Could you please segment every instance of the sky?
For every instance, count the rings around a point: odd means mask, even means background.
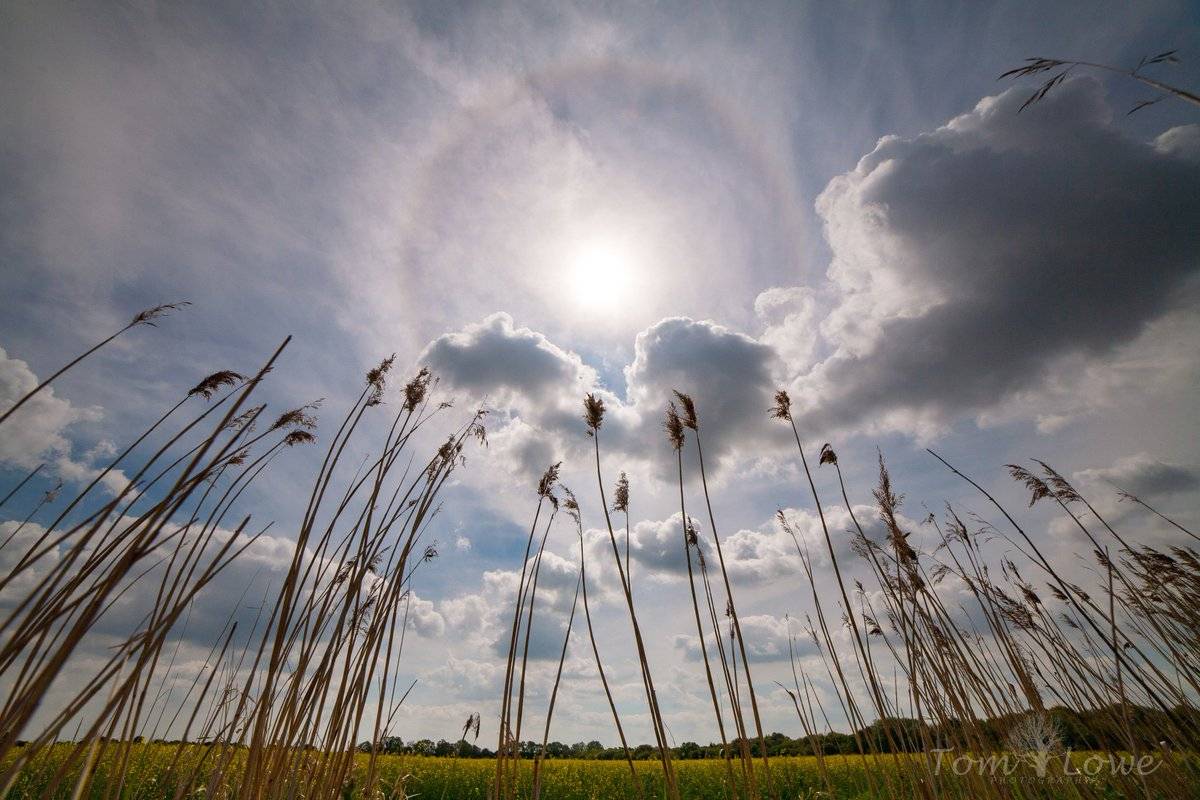
[[[469,454],[436,525],[441,556],[414,579],[414,639],[403,669],[417,683],[394,732],[405,738],[456,738],[468,713],[482,713],[485,742],[493,737],[504,659],[498,650],[542,470],[558,460],[580,499],[588,547],[602,559],[600,507],[580,403],[588,391],[605,399],[604,478],[631,477],[635,591],[649,613],[650,654],[674,739],[714,740],[684,579],[673,457],[660,423],[672,389],[691,393],[699,408],[715,511],[770,730],[800,734],[789,700],[771,682],[789,675],[786,616],[803,617],[808,591],[794,548],[772,519],[784,508],[807,537],[819,530],[789,431],[767,415],[776,388],[787,388],[809,458],[826,441],[837,448],[854,503],[868,519],[879,450],[889,462],[912,526],[947,502],[986,515],[981,499],[924,451],[931,447],[1021,509],[1026,502],[1003,465],[1040,457],[1080,484],[1139,541],[1172,543],[1169,530],[1115,500],[1117,485],[1193,522],[1200,490],[1200,247],[1200,110],[1171,98],[1126,115],[1153,91],[1122,76],[1080,70],[1037,105],[1017,113],[1037,84],[996,78],[1035,54],[1132,66],[1143,56],[1177,48],[1182,63],[1152,68],[1162,81],[1200,87],[1200,7],[1186,3],[609,4],[605,3],[13,3],[0,10],[0,409],[143,307],[181,299],[193,304],[153,328],[138,328],[55,384],[0,433],[0,492],[43,461],[51,466],[4,513],[18,520],[57,479],[76,487],[183,391],[215,369],[254,370],[287,334],[295,337],[265,389],[274,407],[321,398],[327,426],[359,391],[365,370],[393,352],[406,374],[428,365],[457,411],[486,405],[490,444]],[[248,513],[275,521],[270,540],[201,599],[213,619],[248,585],[256,589],[282,568],[319,451],[289,453],[241,500]],[[544,709],[576,575],[578,542],[566,520],[550,534],[530,707]],[[615,575],[596,562],[596,633],[612,654],[610,680],[634,741],[651,740]],[[587,643],[575,629],[552,739],[616,741]],[[1084,540],[1035,508],[1031,528],[1063,562],[1076,561]],[[849,525],[832,475],[817,473],[833,530]],[[212,631],[195,625],[187,646],[206,652]],[[696,462],[688,451],[688,502],[697,503]],[[820,591],[828,591],[829,561],[818,557]]]

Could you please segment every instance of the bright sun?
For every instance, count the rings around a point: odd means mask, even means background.
[[[605,242],[592,242],[579,248],[568,267],[570,284],[576,302],[580,307],[599,312],[610,313],[618,310],[628,301],[633,277],[633,271],[629,256],[618,247]]]

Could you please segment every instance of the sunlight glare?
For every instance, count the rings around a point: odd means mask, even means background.
[[[633,271],[628,255],[609,243],[593,242],[579,249],[570,265],[570,281],[575,301],[580,307],[595,311],[610,313],[620,310],[623,305],[629,302]]]

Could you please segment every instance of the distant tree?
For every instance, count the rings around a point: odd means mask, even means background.
[[[399,737],[391,736],[387,736],[380,741],[378,749],[380,753],[391,755],[397,755],[405,752],[405,746],[403,740]]]

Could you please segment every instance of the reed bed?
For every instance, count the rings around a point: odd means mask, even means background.
[[[1007,465],[1008,475],[1088,542],[1088,575],[1052,559],[1044,542],[986,487],[931,450],[931,464],[962,481],[1000,521],[993,525],[950,506],[924,519],[917,537],[883,456],[878,457],[872,519],[862,519],[834,447],[810,445],[781,390],[770,413],[795,449],[802,476],[794,505],[813,509],[821,536],[810,543],[782,510],[776,518],[793,543],[803,572],[794,589],[811,655],[800,659],[792,636],[791,680],[764,693],[739,616],[705,465],[700,408],[684,391],[665,399],[664,432],[675,456],[680,528],[691,616],[712,711],[715,757],[699,765],[671,742],[640,622],[630,551],[631,486],[623,471],[609,492],[601,443],[606,408],[594,394],[583,398],[584,430],[591,440],[599,508],[628,627],[654,743],[632,747],[610,685],[611,654],[593,624],[582,502],[560,482],[560,464],[550,466],[538,482],[510,617],[494,759],[419,759],[385,753],[410,686],[399,679],[414,573],[438,554],[428,535],[443,490],[472,442],[487,444],[482,410],[458,421],[432,453],[418,455],[418,444],[450,406],[432,400],[437,380],[422,369],[386,402],[393,357],[371,369],[324,444],[304,502],[286,571],[246,631],[231,614],[182,699],[170,702],[169,685],[194,599],[271,529],[236,510],[246,492],[288,448],[317,445],[319,401],[271,414],[258,395],[288,343],[285,339],[253,372],[218,371],[194,384],[43,525],[33,522],[58,500],[55,487],[0,542],[13,570],[0,577],[0,591],[17,598],[0,617],[0,795],[108,798],[410,796],[514,798],[639,797],[738,799],[811,797],[1032,798],[1192,798],[1200,787],[1200,564],[1195,533],[1130,493],[1120,498],[1169,527],[1174,541],[1158,548],[1119,528],[1047,462]],[[568,520],[579,546],[578,578],[538,744],[526,741],[531,632],[538,617],[541,568],[556,523]],[[583,626],[621,749],[617,761],[585,763],[549,757],[552,725],[570,638]],[[122,598],[150,576],[154,602],[80,682],[65,688],[55,678],[78,657],[84,640],[112,620]],[[762,727],[767,702],[794,710],[806,757],[781,757]],[[151,308],[56,372],[0,417],[0,436],[27,399],[127,331],[152,324],[185,304]],[[1075,735],[1088,753],[1069,753],[1060,741],[1064,718],[1087,721]],[[851,529],[834,530],[820,486],[832,487]],[[353,471],[343,465],[349,445],[369,437],[371,455]],[[1154,768],[1078,771],[1084,756]],[[101,498],[99,488],[120,469],[131,478],[115,496]],[[0,500],[0,510],[41,471],[39,467]],[[463,728],[458,750],[481,724],[473,714]],[[1012,759],[1013,771],[986,769]]]
[[[804,574],[798,593],[808,604],[803,631],[818,656],[802,662],[792,646],[792,686],[777,684],[791,703],[811,752],[815,790],[834,797],[1106,797],[1185,798],[1200,788],[1195,746],[1200,740],[1200,659],[1200,563],[1190,531],[1130,494],[1121,495],[1174,526],[1181,541],[1162,550],[1122,535],[1059,473],[1046,463],[1005,468],[1032,493],[1030,505],[1051,502],[1091,544],[1095,587],[1087,589],[1068,579],[1021,523],[986,489],[933,451],[929,456],[971,487],[1008,525],[1004,531],[947,506],[944,516],[924,519],[936,545],[928,552],[918,549],[900,511],[903,500],[881,455],[874,489],[875,520],[860,520],[833,447],[825,443],[811,462],[787,394],[779,391],[770,415],[786,425],[804,476],[801,503],[815,510],[826,569],[816,567],[811,547],[781,510],[776,519],[793,540]],[[723,554],[705,469],[698,410],[690,395],[677,391],[667,404],[664,432],[676,456],[681,528],[690,604],[719,745],[713,778],[724,798],[792,797],[793,787],[776,779],[761,721],[759,697]],[[593,440],[599,499],[637,650],[660,768],[657,792],[666,797],[694,796],[679,782],[677,753],[668,744],[641,635],[627,557],[622,560],[605,495],[599,443],[605,405],[590,394],[583,400],[586,431]],[[1092,774],[1075,768],[1081,756],[1061,746],[1058,718],[1068,713],[1088,722],[1082,735],[1097,768]],[[830,468],[852,529],[831,530],[814,471]],[[704,504],[717,569],[712,573],[687,501],[697,488]],[[833,755],[827,749],[836,734],[829,712],[849,723],[852,755]],[[687,479],[683,452],[693,440],[700,482]],[[614,508],[627,513],[630,487],[622,476]],[[855,562],[847,565],[836,538],[848,536]],[[510,738],[496,764],[511,766],[515,745]],[[516,777],[495,797],[521,796]],[[615,706],[611,707],[619,739],[629,752]],[[588,627],[606,693],[601,653]],[[825,708],[821,690],[832,692],[837,708]],[[578,505],[571,494],[571,515],[579,528]],[[542,500],[556,464],[538,489]],[[872,525],[882,526],[882,537],[867,534]],[[540,771],[546,743],[535,756]]]
[[[0,711],[0,794],[10,794],[26,771],[56,753],[38,791],[46,796],[137,797],[148,787],[131,778],[144,772],[152,739],[170,729],[179,742],[168,757],[155,751],[156,784],[174,786],[171,796],[316,797],[337,795],[355,766],[357,732],[368,726],[380,742],[403,700],[397,670],[413,571],[437,553],[421,540],[438,510],[437,497],[461,462],[467,441],[485,439],[481,411],[462,424],[423,462],[411,452],[415,435],[447,406],[429,402],[434,378],[424,369],[408,382],[370,457],[351,478],[338,465],[367,417],[381,414],[392,357],[371,370],[328,443],[307,499],[288,568],[275,595],[266,598],[251,631],[239,631],[231,615],[185,696],[169,715],[166,700],[182,626],[196,596],[271,528],[233,511],[244,492],[286,448],[316,443],[316,402],[271,415],[255,394],[288,343],[286,339],[250,377],[226,369],[202,379],[134,440],[45,527],[22,523],[0,543],[15,566],[0,579],[0,589],[21,587],[20,597],[0,620],[0,677],[7,694]],[[151,574],[156,585],[149,610],[81,684],[58,688],[67,693],[28,741],[22,741],[59,672],[71,662],[85,637],[112,617],[115,604]],[[0,416],[0,425],[13,423],[13,412],[57,377],[132,328],[148,325],[184,304],[171,304],[139,313],[132,322],[67,364]],[[106,475],[130,465],[135,452],[145,452],[124,489],[107,500],[94,491]],[[371,795],[379,779],[374,749],[366,755],[363,789]]]

